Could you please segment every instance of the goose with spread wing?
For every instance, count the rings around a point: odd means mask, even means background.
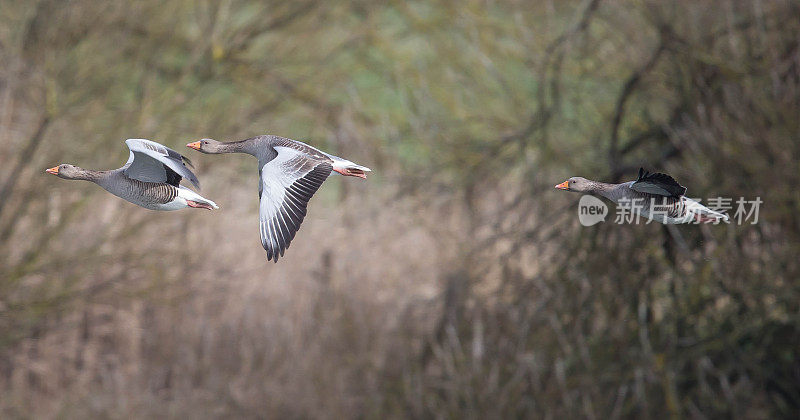
[[[661,173],[650,173],[641,168],[636,180],[618,184],[611,184],[594,181],[579,177],[572,177],[554,187],[558,189],[602,196],[621,206],[626,206],[642,216],[666,224],[698,223],[728,221],[728,215],[709,209],[698,202],[685,196],[686,188],[682,186],[671,176]]]
[[[69,164],[62,164],[48,169],[45,171],[64,179],[83,180],[94,182],[112,194],[147,209],[165,211],[182,209],[188,207],[210,209],[218,209],[217,204],[178,184],[184,178],[188,179],[195,187],[199,189],[199,182],[196,176],[186,165],[191,166],[191,162],[186,157],[175,151],[156,142],[144,139],[129,139],[125,141],[130,151],[129,159],[123,167],[114,170],[100,171],[85,169]]]
[[[277,262],[289,246],[305,217],[309,200],[327,178],[334,172],[347,176],[353,176],[365,179],[370,169],[341,158],[328,154],[302,142],[272,135],[263,135],[244,140],[232,142],[221,142],[211,139],[205,139],[187,144],[186,146],[207,154],[238,153],[250,154],[258,159],[259,177],[259,200],[260,238],[268,259]]]

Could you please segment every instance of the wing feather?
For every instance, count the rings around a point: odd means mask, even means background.
[[[647,193],[670,197],[679,197],[685,194],[686,188],[680,185],[675,179],[668,175],[661,173],[649,173],[640,167],[638,178],[629,187],[637,192]]]
[[[276,261],[283,255],[299,229],[306,214],[308,202],[333,170],[329,158],[310,155],[294,147],[275,146],[278,155],[260,169],[260,229],[262,245],[266,251],[268,260]]]
[[[185,164],[192,165],[189,159],[174,150],[155,142],[144,139],[127,139],[126,144],[131,151],[129,159],[124,168],[124,173],[131,178],[147,182],[158,182],[169,183],[177,186],[181,178],[187,178],[195,187],[199,188],[199,182],[196,176]]]

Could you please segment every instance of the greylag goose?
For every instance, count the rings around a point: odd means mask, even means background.
[[[203,197],[188,188],[179,185],[182,178],[187,178],[195,187],[199,188],[199,181],[186,165],[191,163],[188,159],[177,152],[158,143],[143,139],[129,139],[125,141],[130,151],[129,159],[124,166],[116,170],[100,171],[89,170],[68,164],[63,164],[47,169],[45,171],[64,179],[85,180],[94,182],[112,194],[147,209],[169,211],[188,207],[210,209],[219,208],[214,202]]]
[[[616,204],[626,206],[643,216],[665,224],[678,224],[695,222],[728,221],[728,215],[712,210],[685,196],[686,188],[682,186],[670,176],[662,173],[650,173],[640,168],[637,180],[616,184],[611,184],[594,181],[579,177],[573,177],[555,186],[556,189],[585,193],[602,196],[612,201]]]
[[[205,139],[187,144],[186,146],[207,154],[236,153],[245,153],[258,158],[259,178],[259,200],[260,238],[263,247],[266,251],[268,260],[278,261],[290,244],[305,217],[308,202],[322,184],[334,171],[345,176],[353,176],[365,179],[370,169],[341,158],[326,153],[299,141],[272,135],[263,135],[240,141],[230,142],[221,142],[211,139]]]

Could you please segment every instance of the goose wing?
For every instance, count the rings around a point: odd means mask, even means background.
[[[670,197],[679,197],[685,194],[686,188],[682,186],[674,179],[670,176],[662,173],[649,173],[640,167],[638,178],[629,187],[637,192],[647,193]]]
[[[305,216],[308,202],[332,171],[331,161],[327,157],[307,154],[300,148],[288,146],[272,146],[278,154],[259,169],[260,180],[259,190],[260,200],[260,238],[269,260],[277,261],[289,246]]]
[[[155,142],[144,139],[127,139],[126,144],[130,150],[130,156],[124,167],[123,172],[130,178],[146,182],[153,182],[166,183],[177,186],[182,178],[187,178],[195,187],[199,188],[199,182],[196,176],[186,165],[192,165],[190,160],[174,150]]]

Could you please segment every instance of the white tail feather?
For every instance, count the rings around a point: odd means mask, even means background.
[[[703,216],[709,218],[713,218],[717,219],[721,221],[728,221],[728,216],[724,214],[710,209],[696,201],[686,198],[685,201],[687,212]]]
[[[215,209],[220,208],[214,202],[201,196],[195,192],[185,187],[181,186],[178,191],[178,196],[185,200],[189,200],[200,203],[204,203],[209,205]]]
[[[371,172],[370,168],[356,164],[350,161],[330,154],[326,154],[332,161],[333,172],[339,173],[343,175],[354,176],[362,178],[366,178],[366,172]]]
[[[350,169],[355,169],[360,170],[366,172],[371,172],[371,170],[367,167],[356,164],[350,161],[338,158],[335,158],[332,165],[335,171],[337,169],[343,170]]]

